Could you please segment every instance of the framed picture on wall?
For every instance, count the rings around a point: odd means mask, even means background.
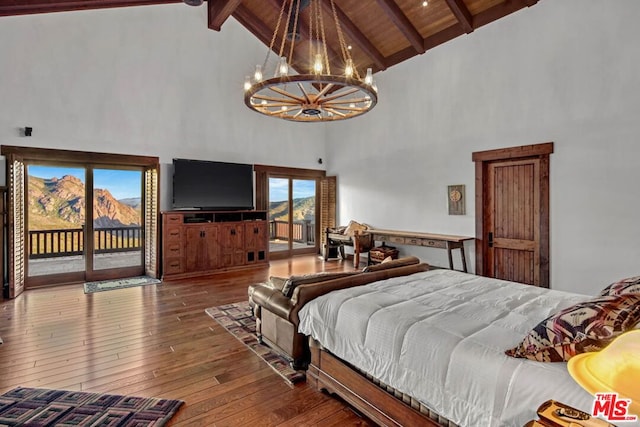
[[[465,215],[465,185],[449,185],[447,189],[448,211],[449,215]]]

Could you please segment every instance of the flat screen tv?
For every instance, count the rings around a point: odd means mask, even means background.
[[[254,208],[253,197],[253,165],[247,164],[181,159],[173,159],[173,209],[227,210],[250,210]]]

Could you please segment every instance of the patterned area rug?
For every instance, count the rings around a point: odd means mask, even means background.
[[[135,277],[122,279],[88,282],[84,283],[84,294],[125,288],[134,287],[161,283],[161,280],[145,276]]]
[[[58,390],[27,388],[18,387],[0,396],[0,426],[19,426],[26,425],[36,427],[57,426],[55,427],[116,426],[140,427],[149,426],[162,426],[166,424],[184,402],[176,400],[136,397],[117,395]]]
[[[304,371],[297,371],[291,368],[287,359],[272,351],[268,346],[261,344],[257,341],[255,319],[252,314],[248,301],[242,301],[242,302],[209,308],[204,311],[266,362],[289,383],[292,384],[306,379],[306,375]]]

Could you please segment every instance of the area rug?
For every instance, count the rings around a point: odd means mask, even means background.
[[[138,276],[140,277],[135,277],[120,279],[91,282],[84,283],[84,294],[125,288],[134,287],[161,283],[161,280],[146,276]]]
[[[36,427],[54,426],[58,427],[115,426],[141,427],[148,426],[162,426],[166,424],[184,402],[179,400],[137,397],[107,394],[47,389],[28,388],[18,387],[0,396],[0,426],[19,426],[26,425]]]
[[[306,376],[304,371],[297,371],[290,367],[288,360],[275,352],[265,345],[261,344],[257,341],[255,319],[252,314],[248,301],[240,302],[206,309],[205,312],[250,349],[260,357],[290,384],[305,380]]]

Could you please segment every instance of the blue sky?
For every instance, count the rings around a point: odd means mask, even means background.
[[[142,172],[138,171],[103,169],[94,169],[94,188],[106,189],[117,199],[141,197],[141,176]],[[73,175],[85,183],[85,171],[83,168],[61,167],[34,165],[28,165],[28,175],[48,179],[55,177],[60,178],[65,175]]]
[[[274,202],[288,200],[288,179],[284,178],[269,178],[269,198],[270,202]],[[301,198],[315,196],[315,180],[293,180],[293,198]]]

